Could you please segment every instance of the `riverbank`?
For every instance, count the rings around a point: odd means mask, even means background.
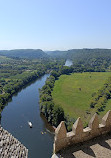
[[[26,76],[21,80],[23,81],[19,80],[17,81],[13,84],[11,84],[11,87],[10,85],[6,92],[3,93],[3,95],[0,95],[0,116],[1,114],[1,113],[4,108],[6,104],[6,102],[7,104],[9,100],[13,98],[12,97],[16,94],[21,90],[27,86],[29,86],[27,85],[35,81],[39,78],[45,74],[45,72],[40,72],[42,73],[38,72],[32,75],[33,74],[31,74],[26,77]],[[36,74],[39,73],[39,76]],[[20,79],[20,74],[19,77]]]
[[[71,74],[73,70],[72,67],[64,66],[61,68],[60,66],[59,70],[53,71],[51,73],[50,77],[48,78],[47,79],[44,86],[40,89],[40,111],[46,118],[49,123],[53,126],[57,127],[60,123],[61,121],[65,121],[67,130],[69,131],[71,129],[72,123],[72,122],[76,121],[72,118],[69,118],[69,116],[65,115],[63,108],[59,105],[61,104],[55,104],[53,99],[52,96],[53,91],[56,79],[57,81],[61,75],[64,74],[70,75],[70,72]]]
[[[45,124],[46,129],[50,132],[54,134],[55,134],[56,127],[51,125],[47,120],[45,116],[44,117],[43,113],[40,113],[40,116],[43,120]]]
[[[44,158],[49,158],[52,156],[53,148],[53,144],[54,134],[48,130],[47,125],[46,121],[45,123],[44,121],[40,115],[39,104],[39,89],[44,85],[47,78],[48,76],[49,78],[49,74],[46,74],[38,79],[30,85],[21,90],[17,95],[12,97],[12,101],[7,104],[3,110],[2,113],[1,123],[2,127],[8,131],[23,144],[28,148],[28,158],[32,158],[37,157],[41,158],[46,157]],[[34,127],[30,129],[28,123],[28,121],[32,122],[33,126]]]

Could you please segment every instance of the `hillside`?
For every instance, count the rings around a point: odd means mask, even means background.
[[[100,57],[104,56],[104,57],[106,56],[111,57],[111,49],[91,49],[85,48],[83,49],[72,49],[64,51],[57,50],[55,51],[47,51],[46,53],[51,56],[54,57],[59,57],[72,59],[76,58],[74,59],[81,59],[79,60],[84,59],[87,57],[88,58],[96,57]]]
[[[70,49],[72,50],[64,51],[50,51],[46,53],[49,55],[53,58],[62,58],[66,60],[67,59],[68,59],[72,60],[74,69],[76,69],[75,73],[76,72],[91,71],[106,71],[111,69],[111,49]]]
[[[14,50],[2,50],[0,51],[0,55],[15,58],[20,58],[37,59],[45,58],[63,59],[65,60],[70,59],[72,60],[74,69],[75,69],[75,72],[88,71],[104,71],[108,70],[108,72],[111,68],[111,49],[75,49],[64,51],[58,51],[60,50],[52,51],[47,51],[45,52],[40,49],[16,49]]]
[[[47,54],[40,49],[17,49],[13,50],[5,50],[1,51],[3,50],[0,51],[0,55],[3,55],[8,57],[19,58],[26,58],[33,59],[37,58],[38,59],[42,58],[46,58],[49,56]]]

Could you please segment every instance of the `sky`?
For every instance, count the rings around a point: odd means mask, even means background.
[[[64,50],[82,48],[111,48],[111,0],[0,0],[0,50],[9,49],[31,49],[53,50]]]

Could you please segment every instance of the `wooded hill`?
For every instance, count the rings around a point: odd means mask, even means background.
[[[46,52],[53,58],[58,58],[71,59],[73,62],[74,66],[76,69],[76,71],[78,66],[78,69],[79,73],[81,71],[105,71],[106,69],[110,69],[111,61],[111,49],[71,49],[73,50],[63,51],[58,51]]]
[[[46,57],[59,58],[70,59],[74,61],[76,63],[78,60],[79,62],[85,60],[87,57],[87,60],[94,58],[99,59],[99,58],[103,58],[108,60],[108,58],[111,58],[111,49],[73,49],[65,51],[58,51],[60,50],[52,51],[44,51],[40,49],[16,49],[12,50],[0,50],[0,55],[3,55],[8,57],[12,57],[27,58],[42,58]]]
[[[71,59],[73,63],[73,66],[72,66],[74,70],[73,72],[91,72],[96,71],[98,72],[110,71],[111,67],[111,49],[74,49],[66,51],[62,51],[56,50],[58,51],[47,51],[45,52],[40,49],[18,49],[14,50],[2,50],[0,51],[0,55],[13,58],[17,58],[32,59],[54,59],[52,60],[58,59],[62,59],[64,60]]]
[[[47,58],[48,56],[45,52],[40,49],[17,49],[13,50],[5,50],[1,51],[3,50],[0,51],[0,55],[7,56],[7,57],[20,58],[26,58],[33,59],[37,58],[38,59],[43,58]]]

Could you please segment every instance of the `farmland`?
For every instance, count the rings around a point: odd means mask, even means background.
[[[61,75],[58,80],[56,80],[54,88],[52,94],[53,99],[55,104],[58,105],[62,106],[66,115],[70,115],[69,116],[74,118],[81,117],[84,123],[84,125],[88,122],[91,117],[97,110],[97,108],[90,108],[90,104],[93,94],[98,92],[104,85],[108,79],[110,76],[111,78],[111,72],[86,72],[82,73],[74,73],[70,75]],[[106,107],[104,111],[100,113],[100,117],[103,116],[106,111],[110,109],[110,99],[109,99]]]

